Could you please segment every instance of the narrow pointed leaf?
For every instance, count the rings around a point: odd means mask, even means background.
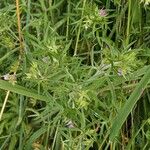
[[[0,80],[0,89],[7,90],[15,93],[29,97],[30,97],[44,101],[45,101],[49,98],[48,97],[41,95],[37,94],[34,90],[28,89],[22,86],[15,84],[10,83],[7,81]]]
[[[128,116],[131,112],[133,108],[139,99],[141,95],[146,87],[149,81],[150,77],[150,65],[147,71],[139,83],[136,87],[134,91],[133,91],[131,95],[123,107],[118,114],[116,118],[113,123],[112,128],[110,132],[110,141],[113,141],[115,139],[119,132],[123,124],[127,118]]]

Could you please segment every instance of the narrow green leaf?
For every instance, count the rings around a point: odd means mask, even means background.
[[[15,144],[16,146],[17,140],[16,135],[13,135],[11,138],[9,145],[9,149],[7,150],[14,150],[15,148]]]
[[[9,56],[18,50],[19,49],[13,49],[15,50],[11,50],[2,57],[0,59],[0,64],[4,61],[2,60],[8,59],[6,58],[11,57]]]
[[[66,22],[66,18],[65,18],[61,20],[54,25],[54,29],[53,30],[55,31],[60,27]]]
[[[29,149],[27,150],[31,149],[32,145],[32,143],[33,145],[35,141],[42,135],[47,131],[48,127],[46,126],[44,126],[32,134],[28,141],[26,142],[27,146],[26,144],[25,149]]]
[[[133,91],[131,95],[123,107],[118,114],[115,120],[114,120],[110,134],[110,141],[113,141],[118,134],[123,124],[130,113],[135,105],[139,99],[142,93],[146,87],[149,81],[150,77],[149,74],[150,76],[150,67],[149,67],[146,73],[143,77],[139,83],[136,87],[134,91]]]
[[[49,98],[48,97],[37,94],[34,90],[28,89],[22,86],[16,84],[12,84],[12,83],[6,81],[0,80],[0,89],[7,90],[15,93],[29,97],[30,97],[44,101],[45,101]]]

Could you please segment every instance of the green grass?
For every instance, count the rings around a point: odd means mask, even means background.
[[[32,149],[41,150],[94,150],[147,149],[150,147],[150,116],[149,112],[150,102],[150,75],[150,40],[149,1],[129,0],[93,0],[59,0],[39,1],[23,0],[14,2],[10,0],[5,1],[1,0],[0,9],[0,77],[0,149],[5,150],[28,150]]]

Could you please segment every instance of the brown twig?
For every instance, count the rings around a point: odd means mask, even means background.
[[[23,44],[22,39],[21,26],[20,12],[19,4],[19,0],[16,0],[16,8],[17,20],[18,30],[18,34],[20,46],[20,58],[22,56],[23,52]]]

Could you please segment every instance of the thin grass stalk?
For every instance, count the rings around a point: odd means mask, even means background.
[[[76,43],[75,45],[74,56],[78,55],[77,54],[78,44],[80,36],[81,29],[83,18],[84,10],[86,2],[86,0],[84,0],[83,3],[82,10],[83,8],[81,15],[81,19],[79,24],[79,28],[78,29]]]
[[[128,3],[128,15],[127,19],[128,17],[127,24],[126,37],[126,46],[128,46],[130,38],[130,32],[131,18],[131,10],[132,6],[130,5],[132,5],[131,0],[129,0]]]
[[[16,10],[17,18],[18,32],[19,43],[20,45],[19,44],[20,50],[19,57],[19,61],[18,61],[16,69],[13,74],[16,75],[16,73],[18,69],[22,58],[23,52],[23,44],[22,39],[21,26],[20,12],[19,4],[19,0],[16,0]]]
[[[0,114],[0,121],[1,121],[4,110],[9,96],[10,92],[11,91],[7,91],[6,96],[4,100],[4,101]]]
[[[16,0],[16,9],[17,19],[18,31],[18,35],[20,46],[20,55],[24,54],[23,53],[23,46],[22,39],[21,26],[20,12],[19,4],[19,0]]]
[[[67,3],[67,12],[68,14],[67,19],[66,32],[66,42],[68,40],[69,36],[69,28],[70,16],[69,17],[70,13],[70,0],[68,0]]]
[[[147,120],[143,122],[140,128],[132,137],[128,143],[128,144],[126,148],[127,150],[131,150],[131,146],[133,149],[134,143],[133,145],[133,141],[135,141],[135,139],[141,131],[148,121],[149,120]]]
[[[28,25],[30,20],[30,16],[31,4],[31,0],[28,0],[27,3],[27,10],[26,23]],[[28,33],[29,28],[27,25],[26,30]],[[19,32],[19,27],[18,30]],[[20,21],[20,20],[19,19],[19,21]]]
[[[123,18],[124,15],[126,10],[127,10],[128,6],[128,4],[125,4],[125,5],[122,9],[119,16],[119,13],[118,16],[116,20],[116,22],[112,29],[112,30],[109,35],[110,40],[111,39],[117,29],[121,27],[119,27],[119,23],[120,23],[122,18]]]

